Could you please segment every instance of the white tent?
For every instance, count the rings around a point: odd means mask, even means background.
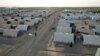
[[[54,37],[54,42],[58,42],[67,43],[74,43],[73,36],[73,34],[64,33],[66,34],[59,32],[61,33],[55,32]]]
[[[17,29],[4,29],[3,34],[3,36],[7,36],[14,37],[18,37],[19,33],[19,30]]]
[[[98,48],[96,53],[95,56],[100,56],[100,48]]]
[[[23,31],[28,31],[29,26],[27,25],[19,25],[15,28],[20,30]]]
[[[83,35],[84,41],[83,40],[83,45],[91,45],[100,46],[100,36],[96,35]]]
[[[70,30],[72,30],[71,27],[59,27],[58,25],[56,32],[68,33],[69,33],[73,32]]]

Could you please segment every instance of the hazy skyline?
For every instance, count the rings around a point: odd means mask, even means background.
[[[0,7],[88,7],[93,6],[94,7],[98,6],[99,8],[100,4],[100,0],[0,0]]]

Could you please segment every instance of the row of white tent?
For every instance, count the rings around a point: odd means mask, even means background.
[[[17,29],[4,29],[0,28],[0,33],[2,33],[2,35],[8,37],[8,36],[11,37],[17,37],[23,33],[20,33],[21,31]]]
[[[18,33],[22,31],[26,32],[27,31],[31,28],[27,25],[19,25],[15,28],[17,29],[8,29],[0,28],[0,33],[3,33],[3,36],[10,36],[17,37]]]
[[[67,21],[63,19],[60,19],[58,23],[58,25],[56,31],[57,32],[70,33],[71,33],[71,29],[72,30],[69,23],[67,23]]]
[[[96,20],[100,20],[100,14],[95,14],[83,13],[82,14],[75,12],[77,13],[63,13],[61,14],[61,18],[63,18],[69,20],[70,20],[83,19],[87,19]]]
[[[36,23],[37,23],[43,19],[41,18],[35,18],[34,20],[29,23],[22,25],[20,24],[16,25],[12,25],[15,26],[15,29],[11,29],[10,26],[11,28],[11,24],[8,24],[4,26],[1,28],[0,29],[0,33],[3,33],[3,36],[9,36],[14,37],[18,37],[18,34],[19,36],[21,31],[25,31],[25,32],[29,30],[30,28],[30,26],[32,26]]]
[[[59,32],[55,32],[54,35],[54,42],[69,43],[73,43],[74,45],[74,34],[66,33]],[[100,36],[96,35],[83,35],[83,41],[84,39],[83,44],[84,45],[89,45],[96,46],[100,46]]]
[[[22,26],[23,25],[33,26],[35,24],[40,22],[38,21],[42,21],[44,19],[42,18],[36,18],[32,19],[28,18],[26,19],[29,20],[24,22],[24,20],[19,20],[18,18],[18,21],[13,21],[13,18],[12,21],[7,20],[9,21],[5,21],[1,20],[0,23],[1,27],[6,28],[10,28],[11,25],[19,26],[20,25]],[[12,22],[9,24],[7,24],[7,22]],[[20,24],[21,23],[22,23],[24,24]]]
[[[40,10],[34,10],[22,9],[10,9],[4,8],[2,11],[2,13],[0,13],[1,14],[12,14],[12,16],[17,16],[17,15],[25,17],[31,17],[32,15],[37,16],[41,15],[44,16],[45,14],[45,16],[49,15],[53,12],[55,11],[51,10],[47,10],[41,9],[42,10],[38,9]]]
[[[58,23],[58,25],[56,29],[56,32],[54,34],[54,42],[58,42],[67,43],[74,43],[73,36],[73,34],[71,32],[71,28],[69,23],[64,19],[60,19]]]
[[[12,15],[10,16],[15,16],[28,17],[39,17],[41,15],[43,17],[47,16],[53,13],[55,11],[49,10],[34,10],[30,11],[26,10],[27,11],[21,10],[24,12],[20,12],[20,10],[15,11],[18,13],[16,13],[11,10],[12,12],[11,11]],[[7,14],[6,11],[5,13]],[[10,13],[9,11],[8,14]]]
[[[75,14],[77,15],[70,13],[66,13],[62,14],[61,18],[63,18],[68,20],[72,20],[85,19],[89,17],[84,15],[86,14]],[[67,14],[68,14],[68,15],[67,16]]]

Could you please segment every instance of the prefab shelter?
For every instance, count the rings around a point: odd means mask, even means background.
[[[67,33],[55,32],[54,35],[54,42],[58,42],[65,43],[74,43],[74,38],[73,40],[74,37],[73,36],[75,35]]]
[[[71,33],[72,31],[71,27],[60,27],[58,26],[56,30],[56,32],[68,33]]]
[[[100,46],[100,36],[96,35],[83,35],[83,40],[84,38],[83,45],[91,45],[96,46]]]
[[[30,28],[30,26],[26,25],[19,25],[15,28],[18,29],[21,31],[28,31]]]
[[[4,29],[3,34],[3,36],[10,37],[18,37],[20,35],[20,31],[17,29]]]

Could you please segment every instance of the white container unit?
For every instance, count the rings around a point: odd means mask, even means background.
[[[18,29],[4,29],[3,34],[3,36],[7,36],[14,37],[18,37],[19,31]]]
[[[96,35],[83,35],[84,41],[83,40],[83,45],[89,45],[100,46],[100,36]]]
[[[68,33],[71,33],[72,32],[71,29],[72,31],[71,27],[60,27],[58,26],[56,30],[56,32]]]
[[[59,32],[55,32],[54,37],[54,42],[58,42],[65,43],[74,43],[73,36],[73,34],[63,33]]]
[[[15,28],[20,30],[23,31],[28,31],[29,27],[28,25],[19,25]]]

